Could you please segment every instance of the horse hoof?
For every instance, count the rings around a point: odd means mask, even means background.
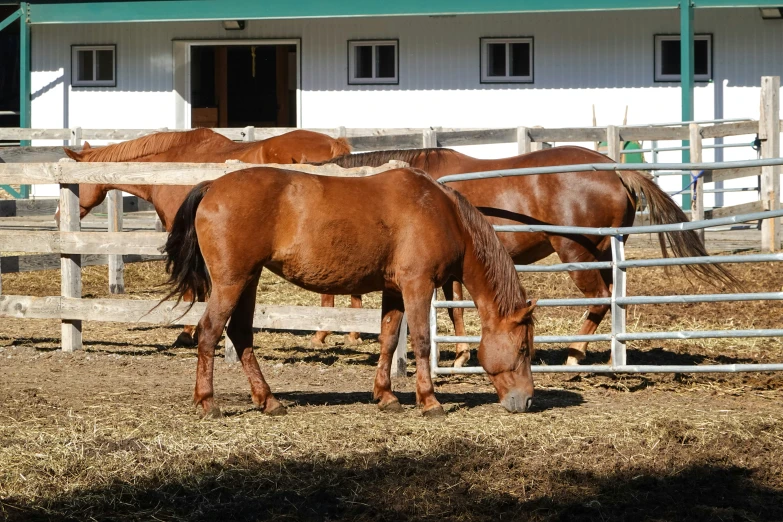
[[[362,340],[359,336],[353,337],[349,334],[344,336],[344,345],[347,346],[356,346],[361,344]]]
[[[386,403],[379,403],[378,406],[380,411],[386,413],[399,413],[403,411],[402,407],[398,400],[394,400]]]
[[[282,404],[278,403],[270,408],[264,410],[264,414],[271,416],[282,416],[287,414],[287,408]]]
[[[214,406],[209,409],[205,411],[201,414],[202,419],[218,419],[222,418],[222,413],[219,407]]]
[[[459,355],[455,360],[453,365],[455,368],[459,368],[464,366],[469,360],[470,359],[470,355],[469,351]]]
[[[446,413],[442,406],[439,403],[438,405],[427,410],[423,410],[423,416],[429,418],[436,418],[445,417]]]
[[[325,342],[322,340],[315,337],[310,338],[310,343],[309,343],[311,348],[322,348],[326,346]]]
[[[197,345],[195,339],[189,334],[185,332],[181,332],[173,344],[173,347],[193,347]]]

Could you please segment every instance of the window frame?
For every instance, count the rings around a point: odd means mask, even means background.
[[[681,74],[671,75],[662,73],[662,47],[658,42],[667,41],[681,41],[681,36],[678,32],[673,34],[654,34],[654,82],[659,83],[681,83]],[[712,33],[700,33],[694,35],[694,42],[697,40],[705,40],[708,42],[707,59],[707,67],[708,71],[706,75],[694,74],[694,82],[707,83],[713,80],[714,76],[714,61],[713,57],[714,53],[714,38]]]
[[[533,36],[517,36],[513,37],[480,37],[480,84],[533,84],[535,73],[535,48]],[[509,76],[509,65],[510,53],[508,52],[509,44],[513,43],[527,43],[530,47],[530,72],[529,76]],[[504,43],[507,45],[506,50],[506,76],[489,76],[486,68],[489,64],[488,55],[488,46],[492,43]]]
[[[347,41],[348,64],[347,81],[349,85],[399,85],[400,72],[399,67],[400,54],[399,39],[355,39]],[[376,53],[375,48],[380,45],[394,45],[395,57],[394,63],[395,73],[394,78],[379,78],[375,77],[376,71]],[[372,78],[357,78],[355,75],[355,49],[359,46],[371,46],[373,50],[372,53]]]
[[[117,83],[117,44],[76,44],[71,46],[71,86],[76,87],[116,87]],[[104,51],[111,50],[113,59],[112,80],[96,80],[95,77],[97,70],[97,60],[95,57],[96,51]],[[93,51],[93,79],[88,81],[82,80],[78,80],[78,53],[81,51]]]

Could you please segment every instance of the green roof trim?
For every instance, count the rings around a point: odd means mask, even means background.
[[[273,0],[269,1],[249,0],[210,0],[74,1],[44,1],[30,3],[30,23],[93,23],[243,19],[274,19],[328,17],[483,14],[502,13],[660,9],[674,9],[679,7],[678,0],[426,0],[339,0],[335,1],[313,0]],[[748,7],[779,6],[783,0],[704,0],[696,2],[695,7]]]

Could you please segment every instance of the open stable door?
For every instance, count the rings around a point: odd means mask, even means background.
[[[191,93],[191,127],[295,127],[297,123],[297,97],[296,44],[260,44],[244,45],[194,45],[191,49]]]

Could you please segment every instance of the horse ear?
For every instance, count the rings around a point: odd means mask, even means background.
[[[533,312],[537,305],[537,299],[527,300],[526,306],[517,310],[515,318],[517,322],[521,323],[531,320]]]
[[[89,143],[90,142],[85,141],[83,144],[82,150],[88,150],[92,149],[92,148]]]
[[[76,161],[81,161],[81,154],[77,152],[67,148],[63,147],[63,149],[66,155],[72,159]]]

